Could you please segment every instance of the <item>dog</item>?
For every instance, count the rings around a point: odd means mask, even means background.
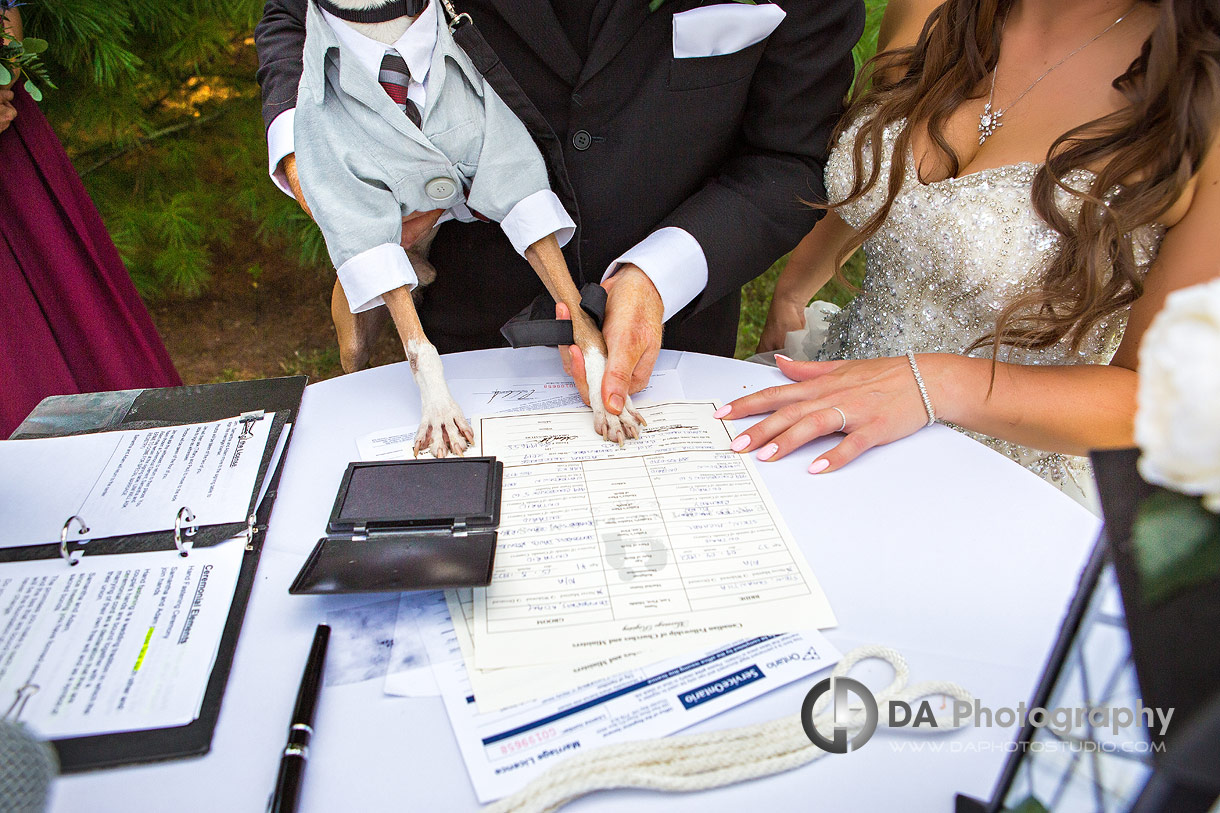
[[[638,437],[644,420],[629,399],[620,416],[609,412],[600,400],[607,348],[598,326],[584,310],[561,251],[560,234],[570,237],[574,224],[550,189],[542,156],[529,133],[456,44],[435,0],[311,0],[295,124],[296,165],[304,206],[321,228],[339,277],[332,294],[332,313],[345,373],[363,368],[389,310],[420,392],[422,417],[413,448],[416,455],[426,451],[437,457],[463,453],[475,439],[469,423],[449,392],[438,352],[425,335],[412,298],[439,273],[427,260],[428,248],[440,223],[448,219],[497,221],[540,278],[552,298],[571,313],[574,343],[583,354],[595,432],[614,443]],[[423,72],[427,98],[422,107],[393,83]],[[398,58],[397,42],[417,68]]]

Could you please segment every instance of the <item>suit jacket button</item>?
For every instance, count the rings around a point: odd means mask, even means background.
[[[440,202],[450,199],[456,192],[456,185],[450,178],[441,176],[431,179],[425,185],[425,191],[429,198],[435,201]]]
[[[591,146],[592,138],[588,131],[582,129],[575,132],[572,137],[572,143],[575,148],[580,151],[586,150]]]

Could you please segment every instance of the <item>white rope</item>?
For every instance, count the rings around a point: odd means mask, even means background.
[[[713,732],[626,743],[599,748],[560,763],[517,792],[487,808],[488,813],[548,813],[592,792],[617,788],[635,788],[671,792],[686,792],[714,788],[789,771],[827,754],[808,740],[798,714],[763,723]],[[918,700],[941,695],[973,704],[973,697],[963,688],[951,682],[928,682],[908,686],[909,670],[904,658],[890,647],[868,646],[853,650],[837,664],[831,675],[844,678],[859,662],[873,658],[887,662],[894,670],[894,677],[888,687],[876,693],[879,721],[889,720],[889,704],[899,701],[912,705]],[[825,710],[832,697],[828,691],[813,706],[814,725],[824,731],[833,721],[833,713]],[[866,713],[861,709],[852,711],[847,722],[849,736],[862,729]],[[949,718],[936,718],[936,726],[912,730],[943,731],[957,728]]]

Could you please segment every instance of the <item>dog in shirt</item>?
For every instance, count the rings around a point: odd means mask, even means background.
[[[600,397],[607,349],[599,328],[583,309],[560,248],[576,227],[549,186],[545,163],[530,134],[457,45],[436,2],[420,0],[311,0],[307,14],[303,69],[294,122],[296,167],[305,206],[320,227],[339,277],[331,305],[345,373],[365,367],[386,306],[398,332],[420,392],[422,418],[413,449],[439,457],[464,452],[474,440],[471,427],[447,388],[439,354],[424,333],[411,294],[438,274],[425,258],[438,224],[448,219],[497,221],[519,253],[526,258],[556,302],[564,303],[571,315],[574,342],[583,354],[595,431],[618,444],[638,436],[643,420],[629,399],[620,416],[607,411]]]

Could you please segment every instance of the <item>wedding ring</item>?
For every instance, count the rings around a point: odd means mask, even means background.
[[[846,416],[842,409],[836,406],[830,407],[839,414],[841,418],[842,422],[840,427],[834,431],[841,432],[845,431],[847,420]]]

